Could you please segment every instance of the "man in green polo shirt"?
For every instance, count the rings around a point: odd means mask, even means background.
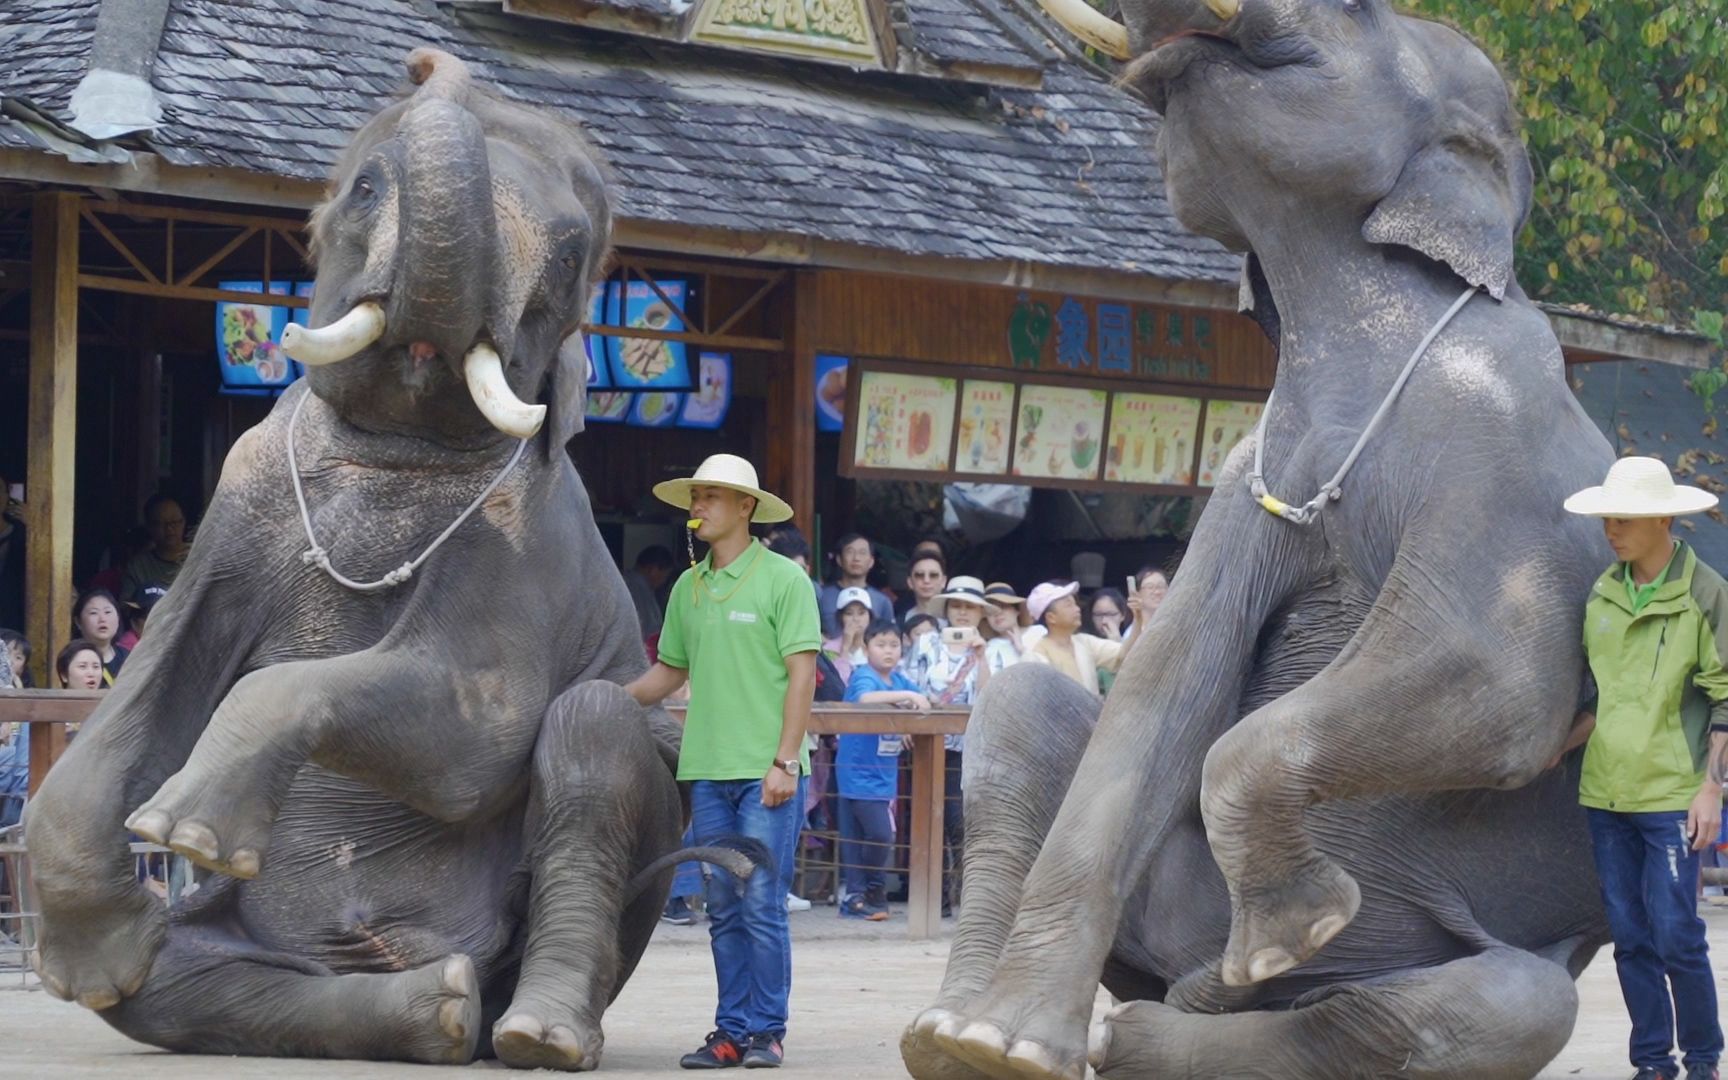
[[[1603,484],[1566,499],[1567,511],[1603,519],[1605,535],[1618,560],[1597,580],[1585,610],[1583,642],[1598,694],[1580,715],[1567,749],[1588,742],[1580,782],[1622,992],[1632,1021],[1630,1056],[1638,1080],[1673,1080],[1679,1072],[1672,1052],[1677,1040],[1688,1080],[1716,1080],[1724,1043],[1703,923],[1697,915],[1698,853],[1717,841],[1722,810],[1724,757],[1728,742],[1728,583],[1671,534],[1673,516],[1706,511],[1718,501],[1708,491],[1675,485],[1665,462],[1637,455],[1617,460]]]
[[[658,647],[658,661],[627,689],[643,705],[657,704],[689,679],[690,697],[677,774],[680,782],[690,782],[693,838],[698,845],[740,835],[760,841],[782,864],[794,858],[804,807],[803,780],[809,765],[803,741],[815,685],[816,657],[821,640],[815,595],[803,571],[750,536],[750,523],[788,521],[792,508],[759,486],[753,465],[724,453],[704,460],[694,477],[656,484],[655,496],[690,513],[690,525],[709,546],[708,556],[681,575],[670,593]],[[782,1059],[791,975],[791,947],[784,890],[776,867],[753,874],[741,898],[731,874],[715,868],[705,891],[719,994],[715,1028],[699,1049],[680,1060],[683,1068],[778,1067]]]

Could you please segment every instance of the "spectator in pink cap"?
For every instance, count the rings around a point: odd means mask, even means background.
[[[1034,588],[1027,599],[1027,609],[1033,620],[1046,629],[1047,633],[1028,649],[1023,659],[1027,662],[1049,664],[1096,695],[1100,693],[1099,671],[1118,671],[1122,659],[1138,638],[1144,620],[1136,618],[1127,638],[1122,641],[1113,641],[1081,632],[1083,614],[1075,595],[1080,587],[1077,581],[1063,585],[1047,581]],[[1129,599],[1129,607],[1138,615],[1140,601],[1138,596]]]

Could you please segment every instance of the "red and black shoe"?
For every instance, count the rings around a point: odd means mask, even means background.
[[[783,1048],[780,1039],[766,1033],[758,1033],[751,1036],[750,1045],[743,1057],[743,1067],[748,1069],[763,1068],[779,1068],[783,1061]]]
[[[716,1029],[706,1037],[702,1047],[680,1058],[680,1067],[684,1069],[717,1069],[737,1067],[745,1062],[744,1047],[722,1031]]]

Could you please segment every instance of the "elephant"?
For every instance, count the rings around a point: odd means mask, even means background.
[[[1186,226],[1244,255],[1243,302],[1278,346],[1274,392],[1260,427],[1231,450],[1172,586],[1103,703],[1040,666],[1001,672],[975,705],[963,774],[967,845],[961,918],[938,997],[903,1033],[902,1059],[917,1080],[1081,1078],[1089,1062],[1106,1078],[1531,1078],[1567,1043],[1577,1011],[1575,978],[1607,938],[1572,758],[1560,758],[1583,694],[1582,607],[1608,552],[1596,528],[1561,511],[1564,495],[1600,481],[1614,454],[1569,392],[1552,326],[1515,281],[1513,244],[1530,207],[1532,176],[1506,83],[1491,61],[1454,28],[1398,13],[1387,0],[1124,0],[1129,82],[1162,114],[1156,149],[1173,207]],[[1089,1030],[1099,983],[1121,1002]]]
[[[126,668],[29,806],[26,829],[42,920],[34,962],[49,992],[85,1005],[130,1038],[178,1052],[458,1062],[492,1054],[510,1066],[591,1070],[602,1054],[601,1015],[638,963],[664,902],[687,812],[675,781],[679,729],[663,711],[641,709],[621,687],[648,667],[632,602],[603,542],[565,444],[581,428],[587,367],[579,325],[589,286],[609,257],[611,222],[605,165],[574,124],[484,92],[457,57],[421,48],[406,60],[414,90],[376,114],[350,141],[310,222],[317,277],[308,322],[283,340],[309,370],[233,448],[184,567]],[[138,884],[126,831],[182,854],[210,873],[172,912]],[[694,852],[747,876],[748,852]]]

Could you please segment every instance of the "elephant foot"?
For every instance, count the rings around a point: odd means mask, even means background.
[[[943,1008],[929,1009],[913,1023],[902,1040],[902,1052],[909,1072],[918,1080],[949,1080],[980,1075],[997,1080],[1083,1080],[1087,1068],[1084,1023],[1076,1023],[1071,1034],[1059,1023],[1042,1016],[1029,1017],[1023,1024],[1011,1025],[994,1018],[971,1019]]]
[[[30,960],[45,990],[54,996],[99,1011],[112,1007],[140,990],[167,935],[166,906],[141,888],[131,886],[118,897],[93,906],[88,894],[75,906],[52,903],[52,918],[43,919]]]
[[[598,1026],[575,1016],[567,1009],[551,1009],[513,1004],[492,1030],[493,1049],[498,1059],[510,1067],[528,1069],[544,1068],[565,1071],[590,1071],[599,1067],[603,1044],[603,1034]]]
[[[399,1044],[403,1059],[432,1064],[466,1064],[473,1059],[480,1031],[481,997],[473,963],[467,955],[456,954],[395,976],[396,1000],[389,1006],[406,1026]]]
[[[1329,859],[1316,858],[1297,874],[1271,886],[1246,887],[1236,896],[1231,931],[1221,966],[1222,982],[1227,986],[1245,986],[1274,978],[1309,959],[1349,924],[1360,906],[1360,891],[1354,879]]]
[[[1168,1043],[1171,1030],[1170,1021],[1181,1016],[1180,1011],[1168,1005],[1150,1001],[1130,1001],[1115,1007],[1091,1028],[1087,1062],[1101,1077],[1111,1073],[1132,1078],[1155,1073],[1173,1057],[1180,1057]]]
[[[159,791],[126,821],[126,829],[153,843],[165,846],[207,869],[241,879],[254,879],[260,871],[272,820],[256,788],[235,785],[232,780],[224,782],[191,781],[183,771],[170,778]],[[237,790],[248,793],[239,797],[229,795]]]

